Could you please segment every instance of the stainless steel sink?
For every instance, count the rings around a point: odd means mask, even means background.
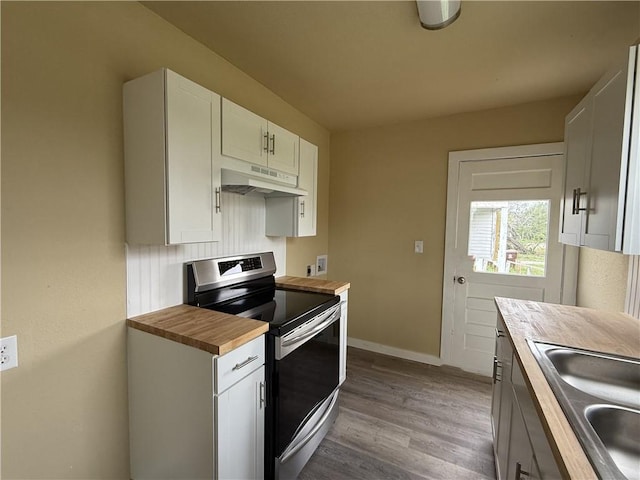
[[[632,360],[563,347],[546,348],[544,352],[549,359],[562,379],[571,386],[588,394],[614,403],[640,409],[640,363]]]
[[[622,474],[629,478],[638,478],[640,474],[640,458],[638,454],[638,443],[640,439],[640,411],[617,407],[601,405],[592,405],[585,410],[585,416],[592,427],[604,445],[612,459]]]
[[[544,374],[598,475],[602,478],[640,480],[640,394],[640,360],[626,357],[605,354],[569,347],[528,340],[529,345]]]

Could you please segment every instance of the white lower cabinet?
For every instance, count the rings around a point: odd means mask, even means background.
[[[261,367],[225,391],[215,396],[214,407],[216,414],[215,420],[217,443],[217,478],[224,479],[262,479],[264,470],[263,456],[264,444],[264,397],[265,393],[264,380],[264,367]]]
[[[264,337],[259,337],[224,355],[218,356],[129,327],[128,338],[130,460],[132,479],[174,479],[178,478],[219,479],[263,479],[264,411],[265,406]]]
[[[521,368],[515,356],[502,319],[499,315],[497,327],[496,350],[492,407],[492,421],[496,467],[496,476],[498,480],[513,479],[519,480],[530,479],[559,479],[561,476],[534,405],[523,377]]]

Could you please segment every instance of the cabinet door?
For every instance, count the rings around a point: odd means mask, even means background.
[[[510,381],[513,356],[513,352],[509,340],[505,337],[500,337],[499,340],[501,344],[500,348],[501,354],[499,358],[501,365],[499,376],[500,380],[500,409],[497,428],[497,437],[494,441],[497,458],[497,478],[500,480],[513,477],[507,477],[508,465],[508,458],[510,441],[511,423],[513,404],[513,395]]]
[[[217,458],[216,465],[217,478],[221,480],[232,479],[263,479],[264,475],[264,409],[264,365],[215,398],[216,434]]]
[[[268,125],[266,120],[250,111],[226,99],[222,99],[222,143],[221,150],[223,155],[235,158],[259,165],[267,166],[267,133]]]
[[[502,325],[502,321],[498,319],[496,331],[496,340],[494,360],[493,377],[492,402],[491,407],[491,419],[494,448],[494,453],[497,454],[498,444],[498,436],[500,417],[501,404],[502,386],[503,385],[501,376],[502,364],[502,359],[504,358],[503,347],[505,331]]]
[[[306,190],[310,194],[298,198],[298,217],[299,221],[298,232],[298,236],[316,236],[317,188],[317,157],[318,147],[301,138],[300,141],[300,171],[298,184],[299,188]]]
[[[220,187],[219,167],[216,172],[213,160],[213,146],[219,139],[220,96],[170,71],[166,71],[166,146],[167,244],[173,244],[216,241],[220,239],[220,212],[216,207],[217,193],[216,188]]]
[[[299,139],[300,147],[300,172],[298,178],[298,187],[307,191],[308,195],[297,197],[265,197],[266,207],[266,236],[304,237],[303,236],[316,236],[317,214],[317,147],[303,139]]]
[[[630,140],[625,134],[625,109],[630,110],[631,106],[627,100],[627,74],[628,68],[624,67],[611,72],[601,79],[593,90],[592,107],[593,111],[590,174],[590,180],[588,190],[588,206],[584,245],[594,248],[613,251],[621,249],[624,195],[620,203],[619,194],[621,187],[623,192],[626,186],[626,167],[628,148],[623,148],[623,142]],[[621,184],[621,167],[624,163],[624,177]],[[616,249],[616,233],[621,241]],[[618,217],[619,202],[622,208]]]
[[[346,379],[347,369],[346,370],[347,354],[347,342],[348,320],[348,289],[340,293],[341,305],[340,332],[340,354],[339,377],[340,386]]]
[[[508,457],[508,466],[505,478],[519,480],[524,479],[530,475],[532,471],[531,467],[534,463],[533,458],[533,451],[528,439],[527,430],[523,418],[516,402],[514,402],[511,409],[510,432],[510,441]]]
[[[583,211],[574,211],[575,208],[585,208],[586,200],[578,191],[587,193],[586,173],[591,139],[591,113],[589,97],[585,97],[566,118],[565,125],[565,164],[564,195],[562,201],[560,237],[559,242],[576,246],[582,245],[583,229]]]
[[[269,144],[268,167],[298,176],[298,165],[299,153],[298,151],[299,137],[283,128],[270,122],[268,126]]]

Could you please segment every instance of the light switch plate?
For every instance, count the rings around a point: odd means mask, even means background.
[[[423,254],[423,241],[421,240],[416,240],[414,245],[414,249],[415,253]]]
[[[18,366],[18,360],[17,337],[16,335],[11,336],[0,339],[0,371],[4,371]]]

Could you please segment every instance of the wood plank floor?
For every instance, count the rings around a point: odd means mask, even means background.
[[[490,378],[473,375],[451,367],[436,367],[348,347],[347,378],[341,390],[340,413],[335,423],[299,476],[299,480],[319,480],[356,479],[375,480],[398,479],[495,479],[490,420],[491,388]]]

